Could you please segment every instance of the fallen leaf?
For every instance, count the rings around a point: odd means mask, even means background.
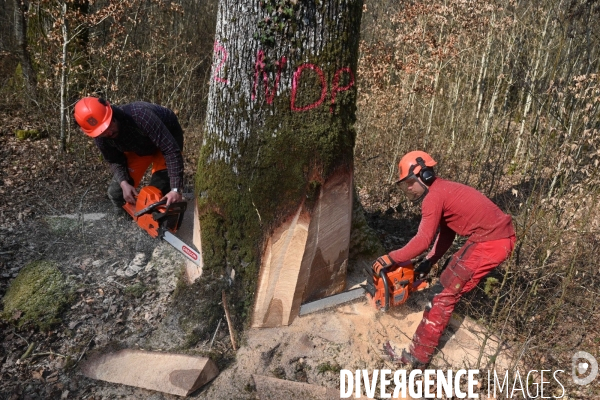
[[[19,320],[22,315],[22,311],[18,310],[15,310],[15,311],[12,316],[12,320],[16,320],[14,321]]]
[[[44,382],[43,375],[44,370],[42,369],[38,371],[32,371],[32,375],[33,379],[39,380],[42,382]]]

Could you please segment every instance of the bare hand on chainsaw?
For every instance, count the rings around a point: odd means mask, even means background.
[[[173,203],[180,202],[183,200],[182,194],[178,192],[171,191],[165,195],[161,200],[167,200],[166,204],[167,208],[168,206]]]
[[[378,257],[376,261],[373,263],[372,268],[374,272],[377,276],[382,268],[387,268],[394,265],[395,263],[391,258],[389,255],[384,255],[379,257]]]
[[[138,195],[138,194],[137,190],[130,184],[126,181],[122,181],[120,184],[121,187],[123,192],[123,197],[127,203],[134,204],[136,203],[136,199]]]

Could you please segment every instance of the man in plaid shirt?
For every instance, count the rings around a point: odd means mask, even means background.
[[[169,109],[158,105],[145,102],[135,102],[119,106],[112,105],[102,98],[86,97],[77,102],[74,111],[75,119],[85,134],[94,138],[95,142],[114,174],[114,178],[108,189],[108,196],[118,208],[126,202],[134,204],[138,193],[136,189],[150,164],[152,164],[152,174],[150,185],[160,188],[168,205],[182,200],[183,178],[183,131],[175,114]]]

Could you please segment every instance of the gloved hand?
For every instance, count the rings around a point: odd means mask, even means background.
[[[414,272],[418,279],[421,279],[428,275],[432,268],[432,262],[428,259],[426,259],[420,263],[415,269]]]
[[[395,264],[395,263],[391,258],[390,256],[386,254],[377,258],[377,260],[373,263],[372,268],[375,273],[376,274],[380,274],[379,273],[382,268],[386,268],[391,266]]]

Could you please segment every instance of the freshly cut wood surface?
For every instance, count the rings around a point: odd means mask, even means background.
[[[300,279],[300,275],[309,273],[306,269],[301,270],[303,256],[308,235],[309,221],[308,213],[302,214],[302,205],[291,220],[284,222],[268,240],[263,257],[263,262],[260,270],[252,327],[274,327],[284,325],[289,325],[295,316],[291,314],[294,298],[301,298],[301,294],[298,289],[298,280],[303,281],[307,278]]]
[[[203,265],[201,239],[201,230],[197,206],[197,201],[188,203],[193,207],[193,214],[189,208],[186,212],[184,220],[184,224],[189,224],[191,227],[191,242],[200,255],[200,265],[197,265],[186,258],[186,278],[189,283],[193,283],[196,279],[202,275]]]
[[[352,173],[342,172],[332,176],[329,180],[324,183],[317,205],[313,211],[309,231],[309,235],[303,262],[309,264],[308,280],[303,289],[302,303],[319,299],[342,292],[345,288],[347,272],[352,212]],[[300,303],[295,306],[295,315],[299,312]]]
[[[113,353],[95,356],[86,361],[81,368],[84,375],[89,378],[138,387],[183,396],[187,396],[216,377],[220,373],[213,361],[208,358],[185,355],[133,350],[127,349]]]
[[[253,327],[273,327],[291,324],[298,313],[302,303],[338,293],[345,289],[352,206],[352,174],[344,171],[333,175],[322,187],[318,198],[310,213],[303,204],[291,218],[277,228],[267,242],[262,259],[252,323]]]

